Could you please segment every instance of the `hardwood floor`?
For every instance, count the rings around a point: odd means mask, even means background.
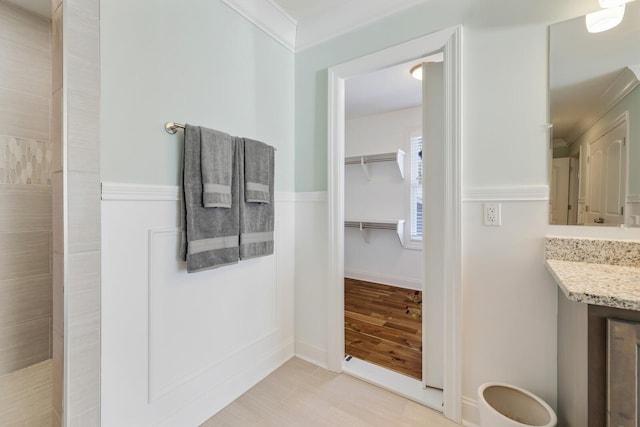
[[[345,278],[345,353],[352,356],[420,380],[422,376],[422,323],[405,312],[405,307],[412,304],[408,297],[409,290],[402,288]]]
[[[52,405],[52,362],[50,359],[11,373],[0,376],[0,426],[23,427],[51,427],[53,412]]]
[[[343,426],[348,427],[380,426],[417,427],[453,427],[457,425],[445,418],[438,412],[395,394],[345,374],[335,374],[297,358],[292,358],[280,368],[204,423],[201,427],[244,427],[248,426],[287,427]]]

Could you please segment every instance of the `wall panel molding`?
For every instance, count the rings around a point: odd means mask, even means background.
[[[275,255],[243,261],[236,264],[188,275],[185,263],[179,260],[178,250],[181,234],[179,211],[178,186],[156,186],[104,183],[101,207],[103,233],[102,252],[102,280],[104,289],[102,303],[102,421],[104,425],[199,425],[294,355],[294,266],[295,252],[294,227],[283,226],[295,223],[295,193],[279,193],[276,198]]]
[[[169,185],[137,184],[106,182],[102,182],[101,186],[102,192],[101,199],[104,201],[177,201],[181,199],[181,187]],[[327,198],[327,192],[297,192],[277,191],[275,195],[275,202],[326,202]]]
[[[132,201],[175,201],[180,200],[180,186],[159,185],[137,184],[122,183],[102,182],[101,188],[102,192],[101,197],[103,201],[123,201],[127,200]]]
[[[102,201],[175,201],[180,200],[180,186],[102,182]],[[548,200],[549,185],[534,185],[531,186],[470,187],[463,188],[463,201],[515,201]],[[276,192],[276,202],[327,203],[327,191],[317,191],[315,192]]]
[[[532,186],[511,186],[489,187],[467,187],[463,188],[463,201],[468,202],[495,201],[538,201],[549,200],[549,185],[534,185]]]
[[[158,374],[174,367],[168,366],[163,366],[158,357],[162,352],[162,346],[161,337],[166,338],[166,332],[158,325],[158,321],[164,314],[162,308],[161,296],[157,290],[163,286],[162,279],[164,275],[163,268],[167,261],[166,248],[161,245],[161,241],[167,239],[175,239],[174,243],[170,241],[169,247],[177,248],[176,243],[180,241],[182,229],[172,227],[168,228],[151,229],[148,233],[148,328],[149,332],[148,369],[148,404],[154,403],[203,374],[220,366],[233,364],[233,360],[243,353],[258,354],[263,350],[269,348],[271,343],[276,342],[279,331],[278,327],[272,328],[253,341],[217,360],[208,361],[204,364],[189,363],[183,375],[170,382],[159,380]],[[273,318],[277,317],[277,303],[271,307],[273,314]],[[275,292],[277,293],[277,280],[274,276]],[[174,282],[169,285],[176,285]],[[278,299],[274,295],[274,300]]]

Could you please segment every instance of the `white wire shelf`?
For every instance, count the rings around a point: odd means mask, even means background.
[[[374,229],[379,230],[390,230],[395,231],[399,240],[401,245],[404,247],[404,230],[405,220],[345,220],[344,226],[350,228],[358,228],[361,232],[362,236],[366,243],[369,243],[368,230]]]
[[[371,180],[369,169],[367,165],[370,163],[381,162],[388,162],[392,161],[396,163],[401,177],[404,180],[404,164],[405,152],[400,149],[395,152],[357,156],[345,157],[345,165],[360,164],[367,179]]]

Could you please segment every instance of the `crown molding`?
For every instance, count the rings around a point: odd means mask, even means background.
[[[578,121],[566,139],[571,143],[575,142],[580,136],[590,128],[612,108],[634,89],[639,84],[640,74],[640,65],[632,65],[624,68],[607,88],[600,96],[589,111],[582,116],[581,120]]]
[[[297,27],[297,22],[276,3],[271,0],[221,0],[227,5],[292,52],[295,52]]]
[[[293,52],[301,51],[348,33],[352,32],[370,24],[414,6],[425,2],[427,0],[397,0],[393,5],[367,0],[354,0],[346,1],[326,12],[308,19],[297,21],[291,16],[273,0],[221,0],[227,5],[288,49]]]
[[[307,19],[299,21],[296,42],[296,52],[301,51],[354,31],[414,6],[425,2],[427,0],[407,0],[397,1],[392,6],[385,2],[373,2],[369,0],[349,0],[320,15]]]

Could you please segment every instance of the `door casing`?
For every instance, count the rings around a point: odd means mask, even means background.
[[[395,65],[424,57],[433,52],[444,51],[444,81],[445,103],[443,190],[446,197],[440,215],[445,238],[445,246],[439,249],[443,254],[443,265],[426,267],[442,268],[442,276],[444,280],[444,327],[443,412],[446,417],[459,423],[461,419],[462,401],[462,353],[462,322],[461,269],[462,261],[461,238],[462,173],[461,162],[462,138],[462,27],[458,26],[433,33],[333,67],[328,70],[328,175],[329,263],[328,286],[328,368],[335,372],[341,372],[344,349],[344,142],[345,120],[345,79],[373,72]]]

